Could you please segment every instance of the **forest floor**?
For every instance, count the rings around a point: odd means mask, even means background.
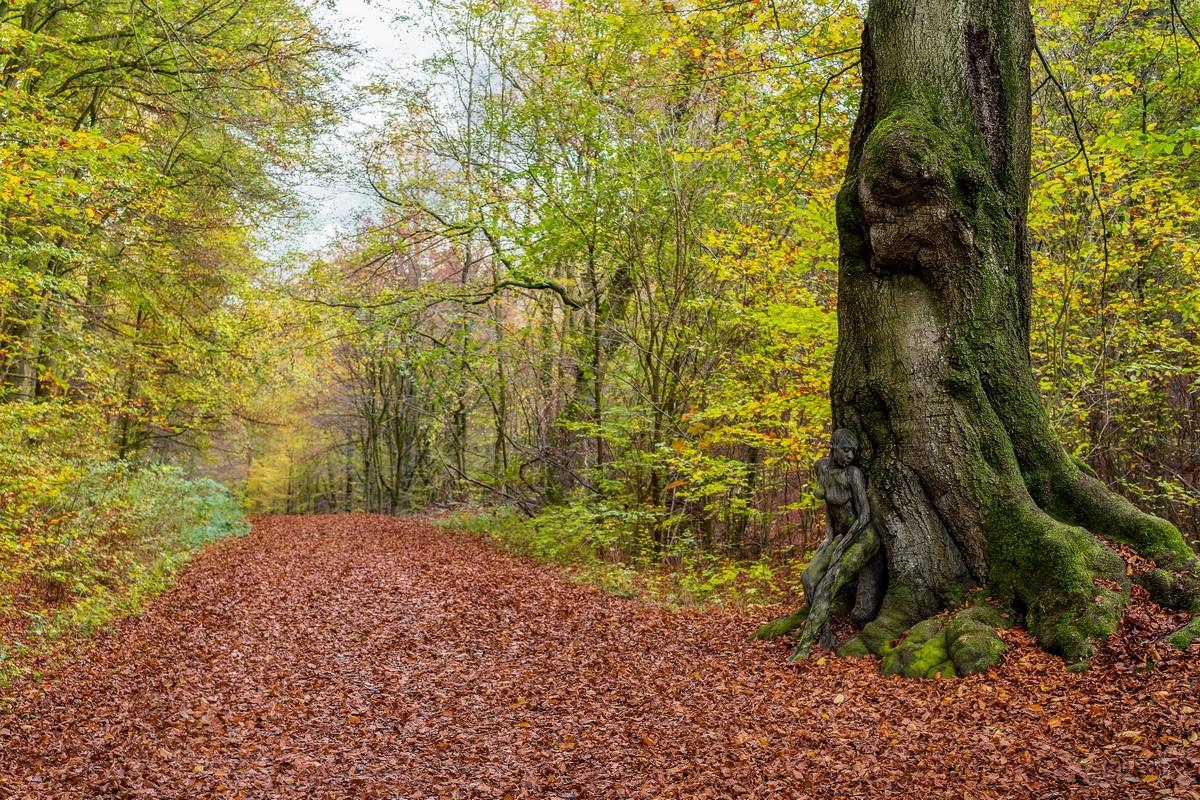
[[[143,615],[117,624],[77,657],[11,689],[0,715],[0,798],[791,798],[1200,797],[1200,652],[1168,660],[1160,647],[1153,672],[1142,665],[1157,653],[1127,629],[1087,674],[1068,674],[1060,661],[1033,648],[1019,631],[1006,634],[1014,648],[1000,669],[964,680],[914,680],[881,676],[873,660],[818,659],[799,665],[786,663],[787,643],[749,641],[746,634],[778,608],[672,611],[572,583],[557,571],[500,553],[480,537],[457,535],[415,520],[352,516],[259,518],[249,536],[209,546]]]

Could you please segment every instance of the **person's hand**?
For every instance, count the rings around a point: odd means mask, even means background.
[[[831,563],[838,561],[852,542],[855,537],[853,534],[847,533],[846,535],[842,536],[835,549]]]

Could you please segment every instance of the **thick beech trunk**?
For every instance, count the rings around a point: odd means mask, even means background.
[[[1114,630],[1130,586],[1121,559],[1091,533],[1127,543],[1173,570],[1167,577],[1183,604],[1195,607],[1195,595],[1184,591],[1191,551],[1172,525],[1140,512],[1082,471],[1057,442],[1039,397],[1028,356],[1031,274],[1025,227],[1029,187],[1031,18],[1027,0],[871,0],[862,51],[863,91],[846,178],[837,202],[840,243],[839,336],[832,391],[835,425],[858,431],[874,514],[888,554],[889,586],[880,616],[864,630],[862,641],[878,653],[915,622],[959,602],[971,587],[983,587],[1012,608],[1044,645],[1072,660],[1087,659],[1096,640]]]

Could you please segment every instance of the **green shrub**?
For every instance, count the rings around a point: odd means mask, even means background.
[[[41,405],[0,405],[0,595],[0,623],[7,617],[6,631],[18,630],[15,640],[0,642],[0,685],[23,671],[27,656],[47,649],[68,633],[87,633],[115,618],[139,612],[149,598],[169,585],[173,572],[205,544],[224,537],[245,534],[249,529],[240,502],[222,485],[207,478],[189,478],[179,467],[103,461],[74,433],[75,452],[62,449],[58,443],[72,440],[72,433],[61,429],[71,417],[70,409],[49,403]]]
[[[773,603],[797,597],[804,562],[785,548],[751,561],[705,550],[696,537],[674,534],[667,545],[653,540],[654,527],[662,522],[660,515],[577,502],[548,508],[530,519],[507,507],[449,513],[435,520],[441,526],[485,535],[504,550],[542,562],[567,566],[578,579],[594,584],[612,594],[647,598],[673,607],[733,603]]]

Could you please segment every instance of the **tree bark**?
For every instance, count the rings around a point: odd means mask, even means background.
[[[1028,0],[871,0],[862,45],[863,90],[844,183],[837,204],[840,251],[838,302],[839,337],[831,392],[835,425],[858,432],[872,506],[887,554],[889,587],[879,617],[864,629],[863,641],[879,653],[916,621],[961,603],[968,590],[978,586],[1008,605],[1046,647],[1075,662],[1089,658],[1096,641],[1114,631],[1130,587],[1121,558],[1094,534],[1123,542],[1175,569],[1181,582],[1195,566],[1189,547],[1171,524],[1138,511],[1080,468],[1059,444],[1040,399],[1029,359],[1031,271],[1026,232],[1030,153],[1030,64],[1034,38]]]

